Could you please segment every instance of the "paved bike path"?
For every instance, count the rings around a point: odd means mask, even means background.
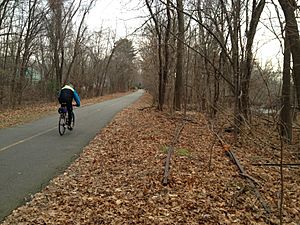
[[[75,129],[71,132],[67,130],[63,136],[60,136],[58,132],[58,114],[54,114],[45,118],[26,124],[12,128],[0,129],[0,221],[18,206],[22,204],[33,194],[41,190],[53,178],[65,170],[74,159],[78,157],[82,150],[96,134],[99,130],[107,125],[117,113],[134,102],[143,94],[143,90],[138,91],[123,97],[88,106],[77,108],[74,111],[76,118],[75,125]]]

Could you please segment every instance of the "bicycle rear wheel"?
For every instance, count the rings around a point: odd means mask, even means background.
[[[59,131],[59,133],[61,136],[65,133],[66,127],[66,116],[64,114],[60,114],[58,127]]]

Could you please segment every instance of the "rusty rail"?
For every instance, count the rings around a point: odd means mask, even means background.
[[[271,212],[270,208],[260,193],[255,184],[256,183],[258,183],[252,176],[248,175],[244,169],[244,168],[232,150],[230,150],[230,145],[226,144],[225,142],[216,132],[212,131],[216,136],[218,139],[224,150],[226,155],[230,158],[233,163],[236,164],[239,170],[239,174],[248,181],[248,182],[252,189],[253,187],[254,193],[255,195],[266,212],[269,213]]]

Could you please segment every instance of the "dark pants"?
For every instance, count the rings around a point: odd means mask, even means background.
[[[66,105],[68,113],[68,124],[66,125],[70,126],[71,125],[72,117],[73,107],[72,106],[72,102],[70,103],[66,103]]]

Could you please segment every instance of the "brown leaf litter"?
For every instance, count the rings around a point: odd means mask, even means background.
[[[246,180],[239,175],[236,167],[224,153],[223,149],[217,142],[213,147],[214,135],[208,128],[208,123],[205,117],[199,113],[189,113],[188,116],[193,120],[187,121],[178,141],[171,159],[170,182],[168,186],[162,186],[163,172],[167,149],[174,137],[176,128],[181,124],[181,119],[158,111],[153,108],[148,108],[152,99],[147,93],[135,104],[119,113],[109,125],[101,131],[89,145],[83,149],[81,156],[61,175],[53,179],[46,188],[33,196],[32,200],[16,210],[4,220],[3,225],[12,224],[185,224],[279,224],[278,197],[280,183],[279,167],[257,167],[250,164],[257,159],[263,161],[269,159],[272,149],[258,149],[252,142],[246,147],[234,148],[235,152],[248,173],[259,181],[257,187],[266,200],[272,211],[270,215],[266,214]],[[299,224],[300,173],[299,168],[284,168],[285,186],[284,219],[285,224]],[[210,168],[209,163],[210,154],[212,159]]]

